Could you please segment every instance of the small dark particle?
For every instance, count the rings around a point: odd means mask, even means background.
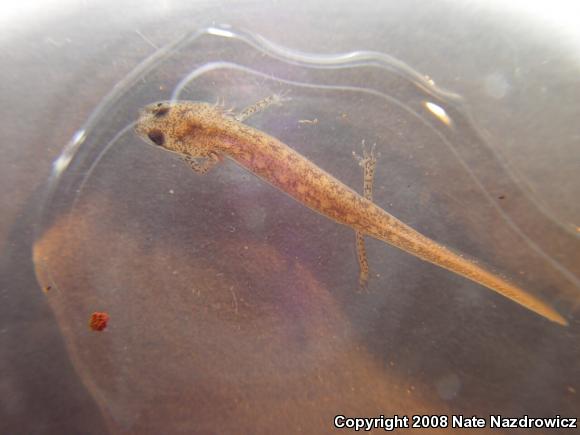
[[[43,290],[47,293],[52,290],[52,286],[48,285],[49,286],[45,286]]]
[[[152,131],[148,133],[148,138],[154,143],[159,146],[161,146],[164,144],[165,138],[164,140],[164,135],[161,131],[157,130]]]
[[[505,199],[505,195],[502,195],[498,196],[498,199],[502,200]]]
[[[109,318],[108,314],[104,312],[94,312],[91,316],[89,322],[89,326],[91,330],[100,332],[104,330],[107,326]]]

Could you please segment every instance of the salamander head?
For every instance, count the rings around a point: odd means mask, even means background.
[[[135,131],[145,142],[176,153],[196,157],[206,156],[209,152],[214,150],[219,141],[217,137],[223,130],[223,123],[228,121],[219,107],[205,103],[186,101],[165,101],[151,104],[144,107],[140,112]]]

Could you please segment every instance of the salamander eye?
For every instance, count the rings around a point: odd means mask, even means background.
[[[161,131],[157,130],[152,131],[148,133],[148,138],[154,143],[159,146],[163,145],[165,141],[164,135]]]

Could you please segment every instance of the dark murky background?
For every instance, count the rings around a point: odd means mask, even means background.
[[[478,129],[513,179],[498,194],[508,215],[542,251],[577,275],[579,271],[577,228],[579,220],[579,77],[578,40],[563,27],[513,10],[502,12],[441,2],[384,3],[320,2],[298,8],[291,2],[203,3],[186,8],[167,2],[79,2],[23,14],[9,13],[0,31],[3,147],[0,163],[0,247],[0,433],[129,433],[328,432],[335,413],[360,415],[433,413],[578,416],[580,383],[578,322],[574,309],[580,290],[525,247],[489,207],[482,206],[476,191],[456,173],[456,164],[426,131],[412,130],[394,115],[373,130],[341,124],[338,110],[317,93],[294,95],[296,102],[253,122],[279,137],[288,135],[305,154],[354,187],[360,174],[348,155],[360,138],[385,129],[398,139],[384,145],[377,173],[377,202],[417,227],[518,277],[561,310],[572,324],[564,330],[483,289],[374,241],[368,243],[372,267],[381,274],[371,295],[360,296],[349,291],[356,278],[351,232],[308,211],[229,164],[201,180],[171,160],[149,150],[141,154],[137,139],[125,138],[121,152],[103,159],[88,193],[68,215],[56,221],[42,245],[63,292],[44,295],[37,284],[31,252],[38,208],[53,160],[110,89],[156,49],[195,29],[225,23],[257,33],[282,45],[309,52],[332,53],[364,49],[388,53],[465,98]],[[101,335],[90,332],[85,324],[92,306],[112,314],[111,327]],[[470,168],[495,188],[502,187],[495,168],[474,162]],[[321,121],[315,132],[305,125],[285,133],[296,119],[318,117]],[[403,150],[405,145],[431,147],[412,159]],[[333,154],[332,133],[340,137],[340,153]],[[341,94],[350,110],[354,114],[358,103]],[[241,186],[236,195],[217,188]],[[322,141],[308,144],[318,133]]]

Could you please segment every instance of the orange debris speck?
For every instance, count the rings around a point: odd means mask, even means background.
[[[104,312],[93,312],[90,318],[89,325],[92,331],[102,331],[106,328],[109,319],[109,315]]]

